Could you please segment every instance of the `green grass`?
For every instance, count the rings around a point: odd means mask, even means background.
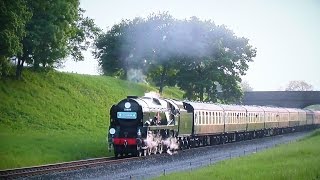
[[[318,104],[314,105],[311,105],[304,108],[305,109],[313,110],[316,111],[320,111],[320,105]]]
[[[136,95],[140,96],[149,91],[157,91],[156,88],[141,84],[132,83],[125,81],[109,77],[72,74],[53,71],[35,73],[26,69],[23,81],[7,79],[0,79],[0,169],[12,168],[75,160],[112,155],[107,152],[106,139],[106,134],[109,123],[109,110],[111,106],[128,95]],[[175,88],[165,88],[164,97],[170,97],[181,98],[180,91]]]
[[[182,179],[191,180],[198,179],[241,179],[245,180],[250,179],[295,179],[299,180],[303,179],[310,180],[320,179],[320,131],[318,130],[312,135],[295,143],[283,145],[255,154],[244,157],[223,161],[211,166],[192,171],[193,172],[182,172],[156,178],[157,179],[175,179],[173,180]]]

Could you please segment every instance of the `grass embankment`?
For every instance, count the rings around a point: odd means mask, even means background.
[[[29,71],[24,71],[24,80],[20,81],[10,80],[0,80],[0,169],[14,168],[18,167],[29,166],[67,161],[112,155],[107,152],[106,137],[107,128],[109,124],[109,110],[112,105],[128,95],[142,95],[146,92],[152,90],[156,91],[155,87],[150,87],[146,85],[127,82],[109,77],[96,76],[61,73],[55,71],[36,73]],[[164,96],[169,97],[182,98],[179,90],[175,88],[165,88]]]
[[[190,180],[199,179],[245,179],[243,180],[252,179],[295,179],[300,180],[305,179],[307,180],[320,179],[320,130],[315,132],[315,133],[308,137],[295,143],[282,145],[271,149],[244,157],[237,158],[220,162],[214,165],[189,172],[184,172],[172,174],[166,176],[162,176],[156,179],[175,179],[173,180],[182,179]]]

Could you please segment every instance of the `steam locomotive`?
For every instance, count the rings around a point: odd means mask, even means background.
[[[230,105],[196,102],[181,101],[156,97],[146,96],[142,97],[132,96],[128,96],[117,104],[112,106],[110,110],[110,123],[108,137],[109,150],[114,150],[115,157],[132,155],[137,156],[147,155],[153,153],[161,153],[165,151],[171,154],[174,150],[213,145],[264,137],[304,130],[314,128],[320,125],[320,111],[316,111],[288,108],[253,106]]]

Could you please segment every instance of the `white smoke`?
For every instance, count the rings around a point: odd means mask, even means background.
[[[143,73],[141,69],[129,69],[127,73],[127,78],[129,81],[136,82],[145,82],[146,77]]]
[[[173,18],[168,16],[167,21],[163,21],[156,15],[151,15],[149,18],[154,20],[149,22],[147,19],[139,18],[132,21],[136,23],[139,22],[137,26],[132,25],[127,27],[124,32],[124,41],[122,49],[122,55],[126,58],[124,66],[128,69],[132,69],[128,74],[128,80],[139,82],[144,82],[145,78],[143,74],[150,63],[155,60],[158,62],[163,61],[169,61],[178,56],[182,56],[191,57],[195,60],[202,59],[198,57],[210,56],[213,52],[218,50],[218,43],[207,43],[212,41],[209,40],[211,31],[216,30],[217,26],[211,21],[200,22],[194,16],[189,20],[173,20]]]
[[[156,98],[160,98],[160,94],[156,92],[152,91],[145,93],[145,95],[143,96],[147,97]]]

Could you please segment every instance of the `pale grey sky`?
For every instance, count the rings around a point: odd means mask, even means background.
[[[313,85],[315,90],[320,90],[320,1],[316,0],[261,0],[257,1],[249,0],[165,0],[158,1],[148,0],[137,0],[133,1],[117,0],[112,1],[102,0],[81,0],[80,6],[86,10],[86,15],[94,19],[97,25],[105,30],[124,19],[132,19],[137,16],[146,17],[151,13],[168,11],[174,17],[178,19],[190,18],[192,16],[196,16],[202,19],[211,19],[218,25],[224,24],[230,29],[234,31],[237,36],[242,36],[250,39],[250,44],[257,48],[257,55],[253,63],[249,64],[250,68],[243,80],[247,81],[255,90],[278,90],[285,87],[290,80],[304,80]],[[85,53],[85,61],[76,63],[71,61],[66,62],[63,71],[75,72],[86,74],[97,74],[98,64],[89,51]]]

